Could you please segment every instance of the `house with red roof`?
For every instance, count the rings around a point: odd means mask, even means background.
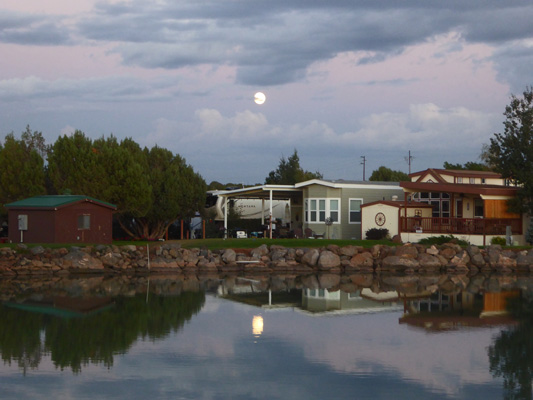
[[[395,225],[386,225],[391,235],[399,234],[403,242],[416,242],[429,236],[452,235],[476,245],[488,245],[493,237],[511,237],[514,244],[525,244],[525,233],[528,220],[527,216],[508,211],[507,202],[515,197],[519,188],[511,185],[498,173],[487,171],[429,169],[410,174],[411,182],[399,182],[404,194],[404,200],[392,205],[385,202],[378,202],[374,204],[367,204],[364,208],[365,229],[384,226],[382,214],[386,217],[392,212],[387,209],[392,207],[397,216]],[[389,214],[382,211],[387,210]]]

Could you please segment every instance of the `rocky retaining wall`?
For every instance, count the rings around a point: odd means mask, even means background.
[[[344,247],[332,245],[322,248],[289,248],[277,245],[262,245],[254,249],[237,250],[231,249],[212,251],[205,249],[185,249],[175,242],[148,246],[103,246],[53,249],[40,247],[29,248],[20,244],[16,249],[0,248],[0,276],[87,273],[139,273],[162,272],[197,273],[296,273],[304,275],[318,272],[339,273],[391,271],[407,273],[422,272],[436,272],[459,273],[489,271],[505,273],[516,272],[533,272],[533,249],[520,251],[504,250],[498,244],[481,249],[475,246],[464,248],[452,243],[429,247],[416,244],[397,246],[376,245],[370,248],[349,245]]]

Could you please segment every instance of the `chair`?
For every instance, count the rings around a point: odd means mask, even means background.
[[[313,231],[309,228],[305,228],[304,232],[305,236],[305,238],[314,238],[313,233]]]

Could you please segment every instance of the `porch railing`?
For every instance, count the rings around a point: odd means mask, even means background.
[[[506,226],[511,226],[512,235],[522,235],[522,220],[518,218],[513,219],[507,218],[451,218],[423,217],[401,217],[401,232],[412,232],[435,233],[449,234],[506,235]]]

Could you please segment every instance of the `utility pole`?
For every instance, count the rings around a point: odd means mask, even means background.
[[[361,163],[363,166],[363,181],[365,181],[365,172],[366,162],[366,158],[365,156],[361,156],[362,161]]]
[[[408,155],[409,156],[405,158],[408,164],[409,170],[409,174],[411,174],[411,165],[413,157],[411,156],[411,152],[409,149]]]

